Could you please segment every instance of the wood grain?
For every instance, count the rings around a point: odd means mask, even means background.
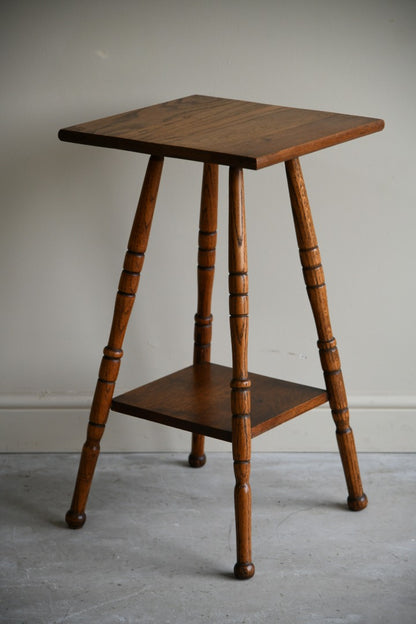
[[[65,141],[131,151],[253,169],[258,169],[382,130],[385,123],[379,119],[321,111],[294,108],[198,95],[195,95],[73,126],[59,130],[59,138]]]
[[[336,434],[349,494],[348,503],[350,509],[355,511],[365,508],[367,504],[367,498],[363,491],[353,433],[349,423],[349,412],[345,387],[342,374],[339,354],[336,341],[333,335],[329,313],[326,286],[319,248],[300,163],[298,159],[286,162],[286,170],[294,221],[305,282],[316,325],[318,336],[318,346],[332,413],[336,426]]]
[[[59,138],[64,141],[151,154],[129,241],[118,289],[109,341],[104,350],[72,502],[65,520],[71,528],[80,528],[86,520],[85,508],[110,407],[114,410],[192,432],[193,442],[189,462],[194,467],[205,464],[204,435],[232,442],[235,480],[234,492],[237,557],[234,573],[238,579],[250,579],[255,572],[251,554],[251,503],[250,470],[252,438],[329,400],[349,494],[348,503],[351,510],[362,510],[368,502],[362,487],[337,345],[332,333],[323,268],[299,159],[302,155],[382,130],[384,122],[380,119],[195,95],[65,128],[59,131]],[[161,175],[164,156],[204,162],[199,229],[198,274],[198,297],[194,334],[194,362],[192,366],[112,399],[121,359],[124,337],[140,279]],[[284,161],[303,272],[317,330],[319,350],[327,391],[248,373],[248,332],[249,320],[248,273],[243,168],[259,169]],[[229,166],[229,298],[232,368],[211,364],[212,313],[211,304],[214,274],[217,219],[218,170],[219,164]]]
[[[251,555],[251,506],[252,502],[250,481],[251,459],[251,381],[248,374],[248,327],[249,319],[247,247],[243,169],[231,167],[229,171],[229,302],[232,357],[231,402],[232,424],[232,443],[235,479],[236,481],[234,493],[237,553],[237,561],[234,568],[235,577],[242,580],[250,578],[254,575],[255,570]]]
[[[81,528],[86,520],[85,509],[96,464],[100,450],[100,443],[106,424],[121,360],[123,354],[122,347],[128,322],[139,283],[150,231],[164,159],[152,156],[149,161],[137,209],[132,228],[118,289],[108,345],[105,347],[92,404],[87,432],[87,438],[82,450],[79,468],[71,506],[66,515],[66,521],[70,528]]]
[[[232,368],[214,364],[204,363],[183,369],[113,398],[112,407],[114,411],[218,439],[232,442],[232,430],[229,387],[232,372]],[[249,372],[249,377],[252,384],[251,400],[252,404],[251,421],[251,436],[255,437],[328,401],[326,390],[277,379]]]
[[[211,302],[214,279],[217,232],[218,192],[218,165],[205,164],[203,174],[200,213],[198,245],[198,266],[197,270],[198,292],[197,312],[195,316],[194,341],[194,364],[210,362],[211,352],[212,325]],[[202,467],[206,462],[206,456],[204,452],[204,437],[196,432],[192,434],[192,448],[188,460],[191,467]]]

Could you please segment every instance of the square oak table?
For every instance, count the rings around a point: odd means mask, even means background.
[[[367,499],[362,487],[337,346],[330,324],[323,268],[299,160],[300,156],[381,130],[385,123],[378,119],[196,95],[61,129],[58,137],[64,141],[144,153],[150,157],[129,241],[118,289],[109,340],[102,359],[71,507],[65,518],[70,528],[80,528],[86,520],[85,509],[109,409],[193,432],[190,466],[199,467],[205,464],[204,435],[232,442],[235,478],[235,503],[237,558],[234,573],[238,579],[249,579],[254,573],[251,551],[251,493],[249,481],[252,438],[329,400],[336,427],[337,439],[348,490],[348,507],[356,511],[366,507]],[[122,344],[139,282],[152,221],[164,157],[204,162],[199,223],[198,280],[198,302],[195,320],[193,365],[113,399],[113,394],[122,355]],[[248,273],[244,197],[243,169],[261,169],[284,161],[304,278],[318,334],[318,344],[326,389],[319,389],[249,373],[247,358],[248,330]],[[232,369],[210,363],[210,348],[212,328],[211,299],[214,275],[217,217],[218,165],[229,166],[229,300],[232,358]]]

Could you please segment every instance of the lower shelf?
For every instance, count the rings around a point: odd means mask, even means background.
[[[230,408],[230,384],[233,369],[219,365],[205,363],[191,366],[114,398],[112,404],[112,410],[225,441],[232,441],[232,420]],[[328,398],[326,391],[312,387],[297,384],[250,373],[252,414],[251,412],[252,438],[276,426],[326,402]]]

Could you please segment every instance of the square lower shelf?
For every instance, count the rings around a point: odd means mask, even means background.
[[[232,417],[230,407],[230,383],[232,376],[232,368],[206,363],[191,366],[114,398],[111,410],[226,441],[232,441]],[[251,409],[252,438],[328,401],[327,392],[320,389],[249,373],[251,383]]]

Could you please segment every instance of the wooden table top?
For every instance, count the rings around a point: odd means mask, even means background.
[[[334,145],[382,130],[385,123],[379,119],[320,111],[262,104],[207,96],[195,95],[72,126],[59,130],[59,138],[64,141],[125,150],[149,154],[252,169],[259,169]]]

